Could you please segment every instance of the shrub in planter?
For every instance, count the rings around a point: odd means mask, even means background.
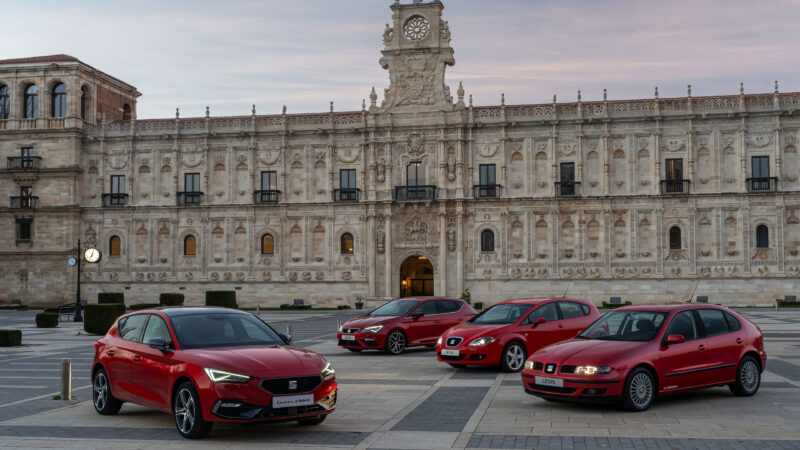
[[[223,307],[237,309],[236,296],[236,291],[206,291],[205,296],[205,302],[206,306]]]
[[[479,310],[478,311],[483,309],[483,302],[477,302],[473,305],[475,310]]]
[[[777,305],[780,308],[800,308],[800,301],[787,301],[784,299],[776,299]]]
[[[471,304],[471,294],[468,288],[465,288],[460,298],[465,301],[469,304]]]
[[[4,347],[17,346],[21,345],[22,334],[20,330],[0,330],[0,347]]]
[[[184,298],[185,298],[184,294],[168,293],[162,293],[159,297],[159,304],[163,306],[182,306],[184,303]]]
[[[59,314],[54,312],[44,312],[36,315],[36,319],[35,317],[37,327],[42,328],[48,328],[57,327],[59,319]]]
[[[84,330],[89,333],[104,335],[113,324],[118,317],[125,314],[126,310],[125,306],[121,304],[88,304],[83,306],[84,324]]]
[[[605,308],[610,309],[614,309],[625,306],[629,306],[633,304],[629,301],[627,301],[621,304],[614,303],[614,304],[603,301],[602,303],[602,307]]]
[[[139,304],[135,304],[127,306],[129,310],[136,311],[146,309],[154,309],[159,307],[160,305],[156,303],[141,303]]]
[[[124,293],[98,293],[98,304],[124,304]]]
[[[311,309],[313,305],[305,305],[281,304],[280,307],[281,310],[302,310]]]

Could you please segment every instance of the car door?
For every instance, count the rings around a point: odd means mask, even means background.
[[[429,300],[420,304],[406,316],[413,317],[415,313],[422,312],[423,316],[417,319],[411,319],[408,330],[408,335],[409,345],[417,345],[431,343],[435,343],[441,333],[436,334],[440,326],[441,326],[435,300]]]
[[[159,315],[149,314],[149,318],[145,327],[141,342],[136,349],[136,353],[139,357],[139,361],[134,367],[134,375],[140,387],[139,395],[146,404],[162,409],[171,407],[170,392],[171,388],[170,375],[172,366],[175,365],[173,340],[165,321]],[[159,350],[146,344],[149,340],[157,337],[163,338],[169,351],[163,353]]]
[[[657,357],[653,362],[661,378],[660,386],[667,391],[685,389],[704,384],[703,380],[708,363],[707,340],[701,336],[700,329],[694,314],[690,309],[676,313],[671,320],[662,337]],[[667,345],[666,340],[669,335],[682,335],[686,342]]]
[[[451,300],[435,300],[439,319],[439,325],[437,328],[437,338],[448,329],[464,321],[463,316],[460,312],[464,303]]]
[[[731,330],[729,321],[722,310],[707,308],[695,310],[703,327],[708,346],[709,370],[706,375],[710,384],[731,381],[735,380],[737,367],[745,340],[745,334],[734,317],[732,322],[734,326],[739,325],[737,330]]]
[[[547,346],[561,341],[564,326],[561,320],[560,313],[555,302],[548,302],[537,307],[529,314],[527,319],[523,321],[528,329],[526,337],[529,355],[538,350]],[[543,318],[546,322],[537,325],[536,321]]]
[[[587,326],[591,323],[587,318],[590,310],[587,306],[576,302],[566,301],[558,301],[557,304],[559,308],[564,327],[560,329],[561,340],[566,340],[574,337]]]
[[[121,397],[137,401],[140,396],[140,388],[134,374],[138,361],[137,346],[140,345],[142,333],[147,319],[148,314],[136,314],[125,318],[118,329],[119,337],[112,348],[108,349],[111,358],[108,368],[112,391],[120,393]]]

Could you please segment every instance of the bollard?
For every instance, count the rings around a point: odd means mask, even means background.
[[[337,329],[336,327],[337,332],[341,330],[342,326],[343,323],[341,319],[338,319],[337,322]]]
[[[71,400],[71,359],[66,358],[61,360],[61,400]]]
[[[286,333],[290,335],[291,336],[293,336],[293,327],[291,325],[287,325],[286,329]]]

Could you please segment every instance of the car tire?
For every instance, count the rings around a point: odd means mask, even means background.
[[[458,369],[462,369],[466,367],[466,365],[454,363],[447,363],[452,367]]]
[[[297,421],[299,425],[304,426],[313,426],[321,424],[327,417],[326,413],[318,416],[314,417],[299,419]]]
[[[404,350],[406,346],[407,342],[405,334],[399,330],[394,330],[388,334],[386,338],[385,349],[385,353],[391,355],[397,355],[401,354]]]
[[[202,415],[202,408],[200,402],[199,396],[193,384],[187,381],[179,386],[174,396],[173,406],[173,410],[176,426],[179,432],[184,438],[191,439],[197,439],[203,437],[211,430],[213,423],[203,420]]]
[[[524,366],[527,356],[526,348],[520,343],[516,341],[513,341],[506,345],[501,355],[500,366],[501,370],[508,373],[519,372]]]
[[[364,349],[358,348],[347,348],[349,351],[357,353],[362,351]]]
[[[110,385],[110,381],[108,375],[104,369],[100,368],[94,374],[92,382],[93,392],[92,400],[96,411],[102,415],[111,415],[115,414],[121,409],[123,402],[113,397]]]
[[[737,369],[735,382],[730,384],[729,388],[734,395],[743,397],[754,395],[758,390],[760,386],[761,378],[760,368],[755,358],[751,356],[746,356],[741,359]]]
[[[622,408],[627,411],[636,412],[646,411],[652,404],[655,398],[657,389],[655,381],[650,371],[642,367],[633,370],[628,376],[625,382],[622,395]]]

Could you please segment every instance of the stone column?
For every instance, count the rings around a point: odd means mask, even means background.
[[[440,292],[436,295],[447,296],[447,256],[448,250],[447,248],[446,215],[444,211],[439,211],[439,245],[438,264],[439,288]]]
[[[464,292],[464,259],[463,224],[463,214],[460,210],[457,214],[457,229],[456,242],[457,264],[456,270],[457,272],[457,294]]]
[[[392,232],[391,213],[385,215],[385,232],[386,236],[385,245],[385,251],[384,255],[385,259],[385,285],[384,300],[392,300],[392,284],[393,276],[392,265],[393,241]]]
[[[376,284],[375,280],[376,274],[376,245],[375,222],[375,215],[374,211],[369,211],[367,215],[367,242],[368,278],[368,295],[370,298],[374,298],[376,294]]]

